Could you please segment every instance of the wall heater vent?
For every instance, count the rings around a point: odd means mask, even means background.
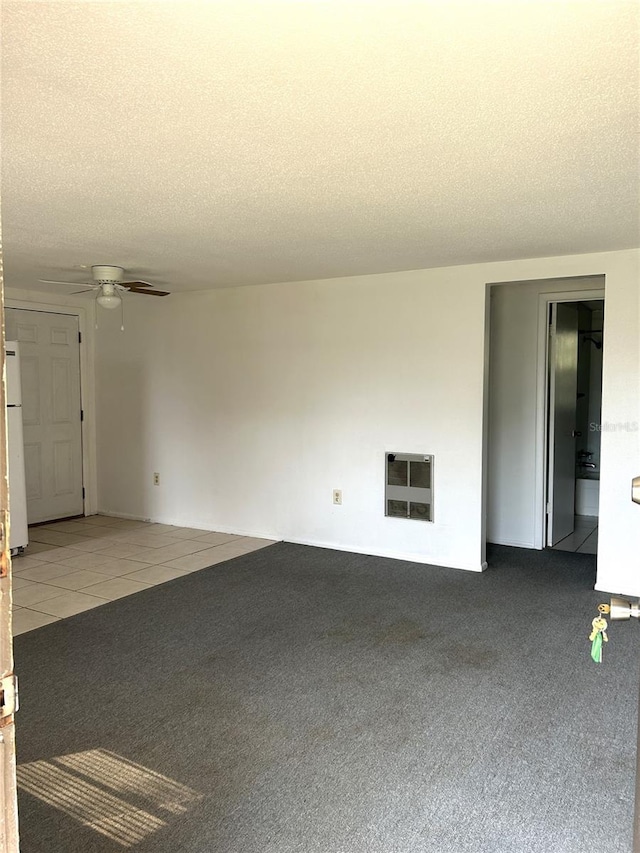
[[[433,456],[429,455],[387,452],[385,456],[385,515],[390,517],[433,522]]]

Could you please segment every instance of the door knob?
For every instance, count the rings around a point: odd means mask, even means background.
[[[640,475],[632,480],[632,498],[633,502],[640,504]]]
[[[613,621],[627,620],[633,617],[639,620],[640,616],[640,601],[636,602],[631,602],[621,598],[612,596],[610,602],[610,613],[609,618]]]

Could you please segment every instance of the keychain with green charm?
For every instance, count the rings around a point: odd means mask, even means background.
[[[599,615],[592,622],[592,630],[589,639],[592,643],[591,652],[591,656],[595,663],[602,663],[602,650],[603,642],[608,642],[608,637],[606,633],[607,626],[607,622],[603,617],[610,612],[610,606],[606,604],[600,604],[598,607]]]

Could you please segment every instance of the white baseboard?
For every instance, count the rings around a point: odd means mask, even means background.
[[[109,517],[119,518],[127,520],[141,521],[143,522],[152,523],[151,519],[146,517],[111,511],[99,509],[93,514],[101,515]],[[84,517],[90,517],[89,515]]]
[[[632,592],[628,590],[611,590],[610,588],[606,588],[598,584],[597,583],[594,587],[594,591],[601,592],[606,595],[610,595],[619,596],[630,599],[636,599],[640,598],[640,590],[636,590]]]
[[[367,549],[345,546],[313,540],[304,540],[285,537],[284,541],[291,543],[337,551],[375,556],[422,564],[473,572],[482,572],[487,564],[481,563],[472,565],[466,564],[456,564],[452,562],[442,562],[421,554],[392,551]]]
[[[536,548],[535,542],[527,541],[527,542],[518,540],[500,539],[494,538],[496,539],[487,540],[487,544],[500,545],[523,548],[535,550],[541,550],[544,548]]]
[[[487,563],[480,563],[471,565],[452,562],[443,562],[424,555],[410,552],[365,549],[339,545],[327,542],[286,537],[282,540],[283,538],[270,532],[263,532],[249,531],[239,528],[215,525],[215,532],[245,537],[260,538],[288,542],[307,546],[387,558],[422,564],[473,572],[483,572],[487,567]],[[186,527],[197,527],[204,522],[186,522],[170,517],[160,517],[152,519],[123,513],[104,510],[99,510],[99,514],[118,518]],[[204,529],[211,529],[208,524]]]
[[[140,521],[153,524],[164,524],[179,527],[187,527],[201,529],[207,532],[217,532],[244,537],[268,539],[280,541],[280,537],[266,532],[258,532],[245,530],[240,528],[219,526],[212,527],[210,522],[189,521],[189,522],[173,517],[161,516],[153,518],[100,509],[98,514],[110,517],[131,520]]]

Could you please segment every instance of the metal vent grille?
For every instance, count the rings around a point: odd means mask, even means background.
[[[433,522],[433,456],[429,455],[387,452],[385,456],[385,515],[389,517]]]

